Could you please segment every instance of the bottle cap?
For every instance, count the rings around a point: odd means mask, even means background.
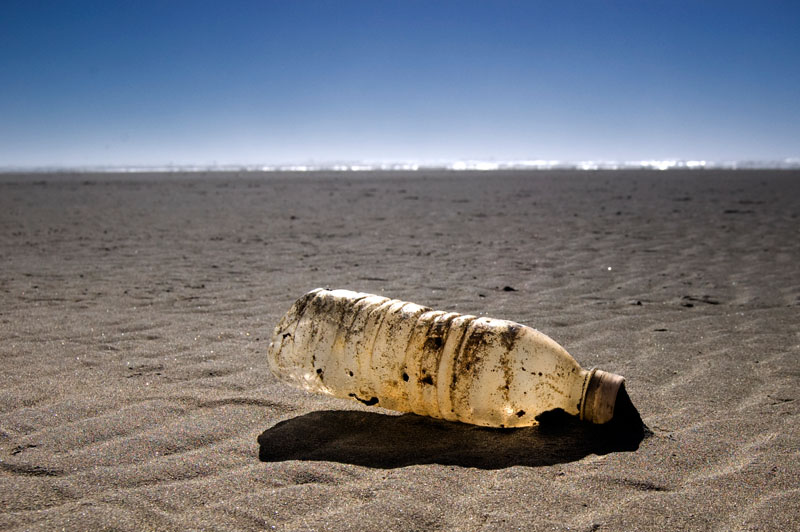
[[[614,409],[618,392],[624,381],[624,377],[594,368],[590,372],[581,405],[580,418],[597,424],[602,424],[611,420],[614,414]]]

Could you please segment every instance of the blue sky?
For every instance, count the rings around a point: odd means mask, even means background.
[[[800,2],[616,1],[555,2],[521,1],[218,1],[3,1],[0,5],[0,166],[174,165],[326,163],[340,161],[431,162],[476,159],[638,160],[642,159],[769,160],[800,157]]]

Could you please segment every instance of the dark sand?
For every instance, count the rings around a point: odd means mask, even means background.
[[[799,530],[800,511],[800,173],[785,171],[630,172],[137,175],[0,175],[0,529],[21,530],[450,530]],[[629,396],[653,434],[643,440],[562,419],[530,429],[499,431],[396,414],[357,403],[307,394],[278,382],[267,370],[266,352],[272,327],[297,297],[319,285],[373,292],[446,310],[510,319],[536,327],[563,345],[585,367],[597,366],[626,376]]]

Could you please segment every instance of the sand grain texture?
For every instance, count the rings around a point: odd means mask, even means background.
[[[452,173],[73,175],[0,175],[0,529],[235,530],[796,530],[800,519],[800,363],[800,175],[796,172],[565,172]],[[367,291],[447,310],[510,319],[536,327],[566,347],[580,363],[626,375],[628,393],[654,435],[634,444],[568,420],[518,431],[488,430],[367,408],[357,403],[306,394],[278,382],[268,371],[265,352],[272,328],[297,297],[318,285]]]

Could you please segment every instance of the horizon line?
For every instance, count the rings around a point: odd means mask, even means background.
[[[126,173],[215,172],[317,172],[322,171],[345,172],[372,171],[428,171],[432,170],[453,171],[545,170],[693,170],[714,169],[737,170],[800,169],[800,158],[793,157],[775,160],[685,160],[677,159],[611,160],[588,160],[568,161],[539,159],[498,161],[494,160],[472,159],[438,162],[376,162],[372,161],[346,162],[267,164],[199,164],[71,165],[10,165],[0,166],[0,173],[50,173],[54,172],[77,173]]]

